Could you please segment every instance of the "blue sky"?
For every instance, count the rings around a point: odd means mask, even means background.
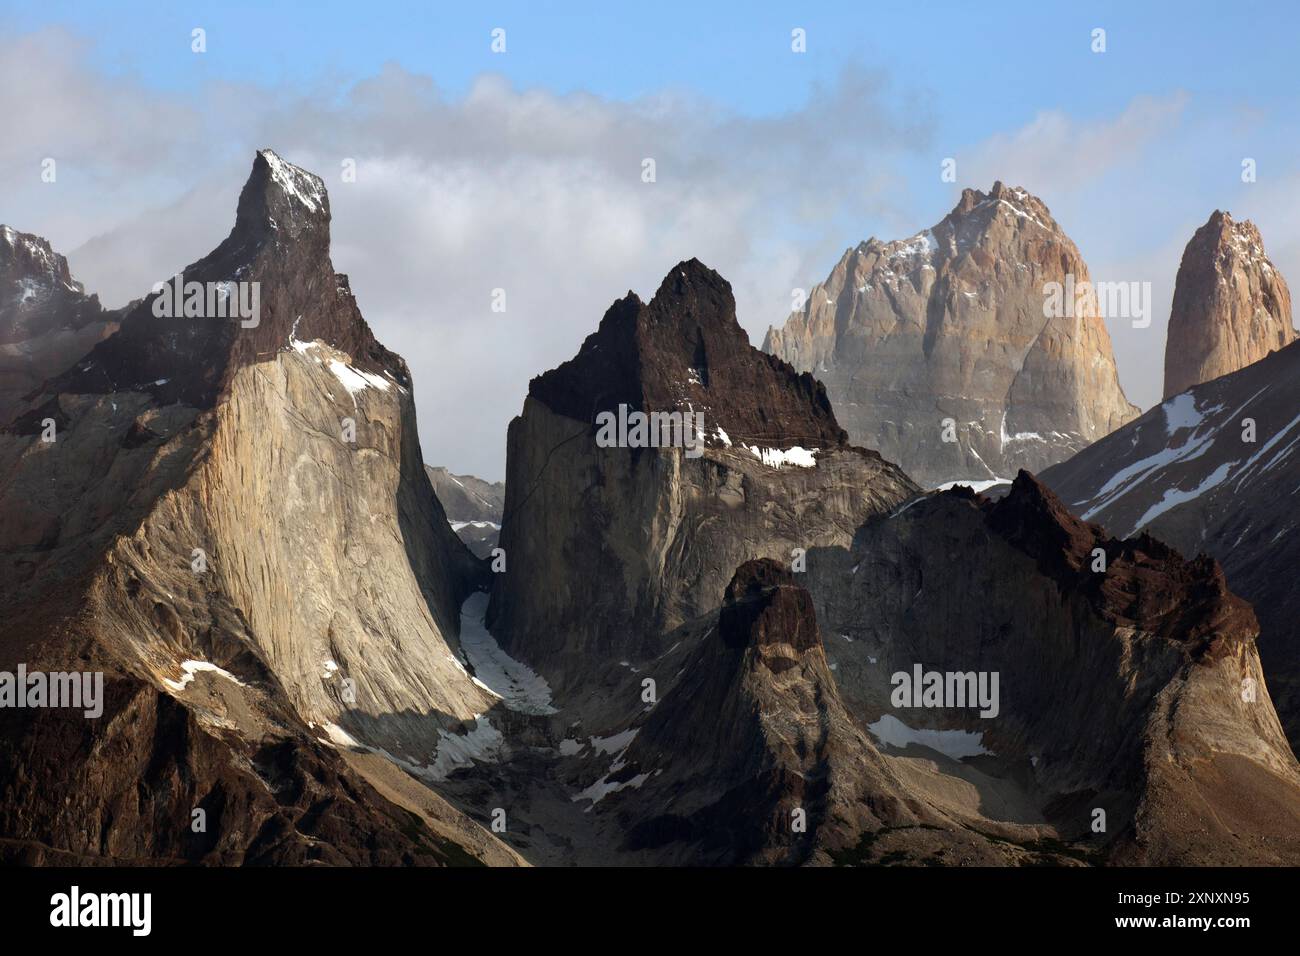
[[[1157,319],[1149,331],[1111,326],[1124,389],[1144,408],[1157,400],[1169,296],[1183,244],[1216,207],[1255,221],[1283,275],[1300,271],[1295,7],[1286,4],[1156,3],[499,3],[54,3],[0,3],[0,113],[10,120],[0,151],[0,220],[50,237],[88,286],[116,306],[222,239],[254,148],[267,145],[325,177],[333,198],[335,267],[350,274],[369,322],[414,367],[426,459],[500,478],[506,422],[520,407],[528,378],[570,356],[610,301],[630,288],[648,294],[675,261],[697,255],[733,281],[742,322],[754,341],[786,315],[791,289],[823,280],[844,249],[868,237],[906,237],[942,218],[964,186],[987,189],[996,177],[1037,193],[1079,246],[1095,278],[1152,281]],[[509,325],[481,312],[489,288],[513,290]],[[446,414],[470,387],[482,396],[470,428]],[[41,156],[61,159],[60,189],[50,189],[31,174]],[[349,189],[330,176],[342,157],[357,157],[364,175]],[[638,179],[641,156],[657,156],[660,181],[649,191]],[[958,159],[958,183],[940,181],[940,160]],[[1257,161],[1258,183],[1241,183],[1242,157]],[[506,29],[507,54],[490,52],[492,28]],[[191,53],[190,30],[207,30],[207,53]],[[790,52],[793,27],[807,31],[807,54]],[[1106,53],[1091,52],[1091,30],[1106,29]]]
[[[716,4],[662,0],[649,5],[578,2],[462,3],[251,3],[53,2],[4,5],[6,19],[22,30],[61,23],[96,37],[95,61],[107,71],[134,74],[163,89],[192,90],[214,78],[309,87],[325,78],[369,76],[390,60],[431,76],[450,93],[463,93],[480,72],[501,72],[522,86],[541,86],[558,93],[583,90],[623,99],[681,86],[755,116],[797,108],[817,83],[831,82],[845,63],[859,62],[907,78],[914,86],[930,90],[944,126],[955,138],[981,138],[989,128],[1025,122],[1038,110],[1069,104],[1082,118],[1118,109],[1137,91],[1181,90],[1229,102],[1244,99],[1265,110],[1294,103],[1296,6],[1283,3],[903,3],[866,5],[860,2]],[[186,45],[170,42],[196,25],[208,30],[209,54],[198,68]],[[788,32],[796,26],[807,30],[810,56],[791,57]],[[1096,58],[1089,50],[1089,33],[1096,26],[1108,29],[1108,55]],[[489,31],[506,27],[509,56],[494,56],[489,49]]]

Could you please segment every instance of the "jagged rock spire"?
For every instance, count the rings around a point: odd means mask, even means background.
[[[1171,397],[1199,384],[1240,369],[1293,342],[1298,336],[1292,324],[1291,298],[1285,281],[1265,253],[1259,229],[1249,220],[1237,222],[1226,212],[1216,210],[1186,245],[1178,271],[1166,342],[1164,396]]]

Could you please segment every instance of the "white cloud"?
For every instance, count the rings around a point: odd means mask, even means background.
[[[1182,92],[1162,97],[1136,96],[1119,115],[1082,122],[1060,110],[1042,111],[1031,122],[1013,132],[995,134],[962,156],[959,162],[963,177],[977,183],[998,180],[1022,186],[1054,203],[1072,193],[1094,187],[1097,181],[1124,165],[1134,163],[1178,125],[1188,103],[1188,95]]]
[[[393,66],[349,88],[303,95],[213,86],[191,100],[152,92],[124,79],[88,72],[81,43],[65,34],[49,33],[0,47],[8,71],[53,70],[52,100],[41,85],[12,83],[0,88],[0,108],[58,117],[58,126],[87,126],[74,138],[45,125],[0,155],[4,164],[55,147],[97,181],[117,184],[105,192],[23,185],[5,213],[20,228],[47,234],[66,252],[77,275],[109,305],[121,304],[216,245],[232,224],[236,198],[257,147],[266,146],[324,177],[332,198],[334,267],[349,274],[363,312],[382,341],[405,356],[413,371],[425,460],[495,478],[504,474],[505,425],[521,408],[529,378],[572,356],[612,301],[630,288],[647,297],[676,262],[696,256],[730,279],[737,293],[739,318],[755,339],[787,311],[791,288],[825,267],[867,216],[902,210],[905,196],[882,197],[870,184],[900,181],[896,171],[927,141],[928,113],[899,106],[883,76],[848,71],[837,85],[816,91],[804,110],[767,118],[740,117],[683,94],[664,94],[629,102],[514,88],[500,77],[483,76],[459,100],[443,96],[430,79]],[[220,146],[201,154],[177,146],[198,129]],[[508,310],[503,316],[489,309],[492,289],[506,289]],[[655,158],[658,182],[641,182],[642,159]],[[357,182],[341,182],[342,159],[357,160]]]
[[[675,262],[697,256],[732,281],[741,322],[754,341],[789,312],[790,290],[822,280],[845,248],[881,229],[884,239],[910,234],[939,218],[917,210],[955,200],[939,182],[931,101],[879,74],[849,70],[834,85],[813,90],[804,108],[776,116],[745,117],[680,91],[629,101],[515,88],[499,76],[482,76],[460,97],[447,97],[429,77],[394,66],[352,85],[301,92],[214,84],[187,95],[157,92],[126,76],[91,70],[85,42],[58,30],[0,42],[0,109],[13,133],[0,143],[1,220],[52,239],[90,290],[117,306],[211,249],[226,235],[255,149],[266,145],[325,178],[332,199],[334,266],[349,274],[363,312],[383,343],[404,355],[413,369],[425,460],[496,479],[504,473],[505,425],[520,409],[530,378],[570,357],[613,300],[630,289],[648,297]],[[1270,251],[1284,272],[1300,255],[1300,236],[1287,217],[1300,180],[1275,178],[1242,192],[1230,167],[1222,195],[1202,186],[1217,158],[1204,143],[1249,141],[1261,119],[1241,116],[1227,128],[1188,122],[1192,99],[1179,94],[1135,97],[1120,113],[1081,121],[1058,109],[957,152],[960,184],[986,188],[997,178],[1036,192],[1079,245],[1096,279],[1153,281],[1157,304],[1151,329],[1110,326],[1128,397],[1145,406],[1158,400],[1168,305],[1181,247],[1216,205],[1254,211]],[[39,183],[39,156],[60,157],[58,186]],[[507,314],[489,310],[494,288],[507,290]],[[658,182],[640,181],[645,157],[656,159]],[[344,158],[358,162],[357,182],[340,181]]]

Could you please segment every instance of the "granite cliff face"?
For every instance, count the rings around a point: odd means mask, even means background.
[[[0,764],[7,782],[3,835],[12,852],[115,860],[202,859],[214,862],[445,862],[518,859],[432,793],[423,803],[405,798],[393,762],[366,763],[367,747],[423,774],[497,701],[459,663],[459,611],[481,570],[451,530],[423,472],[406,363],[374,340],[347,286],[329,262],[329,203],[320,179],[262,150],[241,195],[235,228],[215,252],[185,269],[180,279],[233,301],[261,290],[258,315],[217,318],[201,302],[189,313],[160,304],[157,290],[126,312],[120,329],[40,390],[0,434],[0,509],[7,530],[0,545],[0,609],[7,623],[0,647],[0,670],[68,667],[106,673],[109,705],[99,720],[8,710]],[[193,807],[208,808],[207,837],[186,837]],[[52,732],[69,742],[57,756],[44,747]],[[110,751],[130,758],[110,771],[100,765]],[[139,789],[137,772],[154,785]]]
[[[103,310],[96,296],[86,294],[83,286],[72,278],[65,257],[53,251],[46,239],[0,225],[0,424],[7,422],[26,396],[48,378],[64,371],[101,339],[116,331],[119,314]]]
[[[502,644],[560,686],[576,682],[595,660],[640,659],[661,652],[665,633],[713,606],[737,565],[757,556],[791,561],[794,550],[847,542],[864,517],[896,505],[915,489],[904,474],[872,452],[850,446],[818,381],[751,347],[737,321],[730,284],[695,259],[673,267],[648,305],[632,294],[614,304],[574,359],[532,381],[522,414],[509,427],[506,496],[501,537],[507,568],[495,576],[488,622]],[[703,416],[677,447],[601,447],[599,416],[618,414],[624,412],[694,413]],[[694,453],[684,444],[699,437]]]
[[[1164,397],[1169,398],[1195,386],[1248,366],[1298,338],[1292,323],[1291,299],[1287,284],[1265,254],[1260,233],[1251,221],[1235,222],[1228,213],[1216,210],[1186,245],[1178,272],[1169,324],[1165,356]]]
[[[1187,554],[1208,553],[1221,562],[1232,590],[1253,604],[1261,625],[1259,647],[1274,700],[1293,747],[1300,747],[1300,591],[1285,570],[1300,565],[1300,517],[1296,506],[1300,482],[1300,344],[1293,343],[1252,365],[1181,392],[1114,434],[1041,475],[1081,517],[1103,523],[1121,533],[1149,532]]]
[[[1109,335],[1096,307],[1076,316],[1069,291],[1091,280],[1081,254],[1040,201],[1023,190],[996,183],[988,194],[967,188],[957,206],[937,225],[906,240],[887,242],[873,239],[847,251],[828,277],[809,292],[804,309],[767,334],[763,349],[824,381],[838,417],[854,441],[875,449],[926,487],[959,479],[971,481],[1008,480],[1022,467],[1035,471],[1065,458],[1135,417],[1139,411],[1125,399],[1117,377]],[[1063,295],[1059,316],[1045,316],[1046,284],[1059,282]]]

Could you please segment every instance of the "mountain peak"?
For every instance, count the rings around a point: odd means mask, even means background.
[[[719,615],[719,633],[726,646],[737,649],[783,644],[800,653],[822,645],[810,592],[796,584],[790,571],[771,558],[748,560],[738,568],[724,593],[724,602]],[[765,658],[764,662],[771,668],[773,663]]]
[[[1016,186],[1008,186],[999,180],[994,182],[987,193],[971,188],[964,189],[958,202],[941,223],[933,228],[937,233],[944,225],[955,226],[965,222],[974,214],[983,213],[987,215],[986,228],[1001,213],[1035,224],[1055,233],[1064,233],[1052,217],[1045,203],[1026,189]]]
[[[789,365],[752,347],[736,316],[735,299],[729,282],[695,258],[677,263],[666,275],[649,303],[643,303],[633,292],[613,303],[574,359],[532,380],[529,394],[556,412],[579,421],[593,421],[598,412],[616,409],[621,403],[641,411],[697,411],[703,414],[708,435],[720,426],[734,440],[765,447],[826,448],[846,443],[823,387],[809,374],[798,375]]]
[[[1077,519],[1052,491],[1030,472],[1020,469],[1008,494],[992,506],[989,515],[990,525],[1004,537],[1039,561],[1040,565],[1061,574],[1068,567],[1072,573],[1081,567],[1098,537],[1098,531]]]
[[[215,249],[128,309],[120,333],[100,343],[82,362],[49,385],[57,391],[95,393],[128,387],[148,391],[167,404],[179,401],[197,408],[209,408],[239,368],[269,359],[295,342],[321,341],[349,355],[355,368],[391,378],[404,388],[410,385],[404,361],[377,342],[357,307],[346,276],[334,272],[329,253],[329,204],[323,180],[265,149],[257,151],[250,174],[240,193],[234,228]],[[236,305],[249,313],[233,314]]]
[[[1104,619],[1124,624],[1139,624],[1144,631],[1196,649],[1197,653],[1231,641],[1253,640],[1259,627],[1248,604],[1229,592],[1222,569],[1214,559],[1204,555],[1188,560],[1162,541],[1146,533],[1122,541],[1108,535],[1102,527],[1076,518],[1053,491],[1035,476],[1022,469],[1005,498],[985,507],[989,528],[1035,561],[1040,571],[1055,580],[1062,590],[1081,593]],[[1104,570],[1097,569],[1098,552],[1104,552]]]
[[[290,238],[297,238],[306,232],[319,230],[328,238],[328,227],[331,217],[328,196],[323,179],[283,159],[270,148],[257,150],[250,174],[241,192],[236,217],[235,233],[243,235],[273,231],[287,233]]]
[[[0,405],[0,424],[6,423],[25,402],[25,397],[48,377],[66,370],[101,338],[116,329],[116,315],[104,312],[96,295],[86,296],[83,285],[72,278],[66,258],[54,251],[48,239],[0,224]]]
[[[694,290],[708,290],[716,293],[725,298],[731,298],[732,294],[730,284],[717,272],[697,259],[693,257],[677,264],[666,274],[655,294],[654,299],[661,296],[672,297],[684,297]],[[734,299],[731,299],[731,306],[734,312]]]
[[[812,288],[783,327],[769,330],[762,348],[823,381],[852,442],[875,450],[930,488],[955,480],[1005,479],[1022,467],[1036,471],[1065,458],[1140,413],[1123,395],[1108,332],[1101,316],[1044,315],[1046,289],[1092,281],[1082,255],[1039,199],[1023,188],[996,181],[988,192],[967,188],[951,212],[931,228],[891,243],[875,239],[846,251],[825,280]]]
[[[47,239],[37,235],[18,231],[7,225],[0,224],[0,283],[7,285],[24,279],[53,281],[65,285],[69,290],[80,293],[84,291],[83,287],[72,279],[66,258],[55,252]]]
[[[1197,229],[1192,242],[1222,251],[1233,250],[1251,257],[1267,259],[1263,252],[1262,237],[1258,228],[1251,220],[1235,220],[1228,211],[1216,209],[1202,226]]]
[[[1290,296],[1286,282],[1265,253],[1262,237],[1253,221],[1235,221],[1228,212],[1216,209],[1187,243],[1178,270],[1166,344],[1164,398],[1169,398],[1194,386],[1242,368],[1295,341]]]
[[[72,278],[66,258],[54,251],[49,241],[38,235],[21,232],[6,225],[0,225],[0,345],[17,343],[59,328],[79,329],[100,317],[102,312],[97,297],[85,295],[84,286]]]

